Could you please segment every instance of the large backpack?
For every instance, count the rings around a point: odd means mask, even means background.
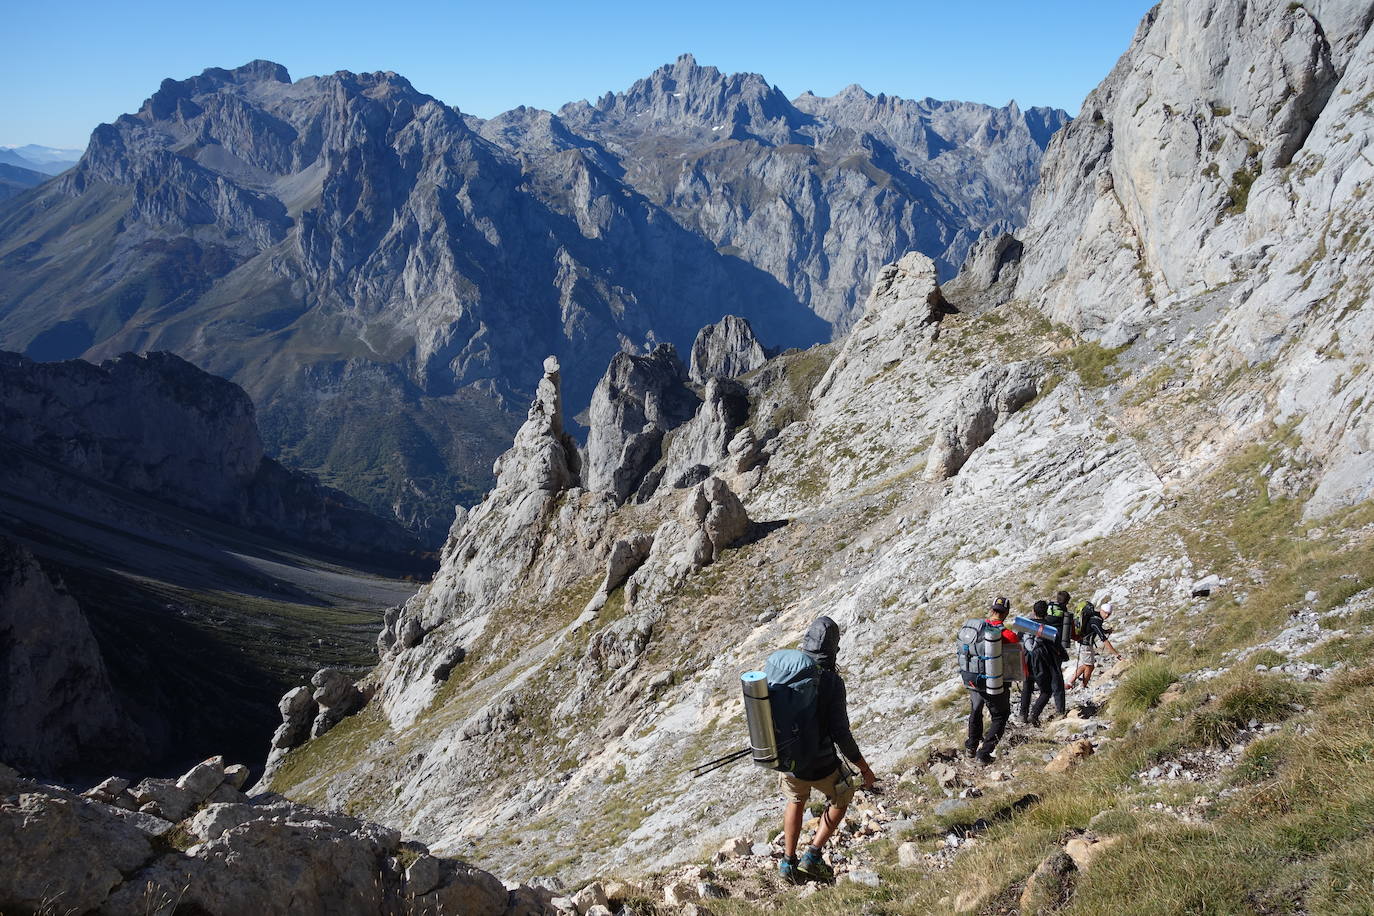
[[[975,618],[966,621],[959,629],[957,639],[957,654],[960,677],[966,687],[998,695],[1003,689],[1002,632],[1000,627],[995,627],[984,620]]]
[[[1079,642],[1083,642],[1095,634],[1100,636],[1104,625],[1104,620],[1094,604],[1088,600],[1084,600],[1079,604],[1075,639]]]
[[[768,657],[764,668],[778,751],[778,768],[794,773],[812,770],[824,755],[819,718],[819,690],[821,670],[811,655],[796,649],[777,650]]]
[[[1057,641],[1059,645],[1067,650],[1071,643],[1079,638],[1076,632],[1075,618],[1072,612],[1056,603],[1050,602],[1046,614],[1047,620],[1058,629]]]

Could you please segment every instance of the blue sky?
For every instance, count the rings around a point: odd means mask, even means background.
[[[685,51],[725,71],[758,71],[792,98],[808,89],[827,96],[854,82],[870,90],[903,96],[1056,106],[1076,114],[1085,94],[1109,72],[1150,4],[1144,0],[992,0],[976,4],[909,2],[651,2],[562,3],[489,0],[481,4],[429,2],[240,2],[225,4],[75,0],[52,7],[33,2],[12,4],[6,14],[6,52],[0,59],[0,143],[84,147],[93,126],[138,108],[165,77],[185,78],[211,66],[232,67],[258,57],[284,64],[295,78],[340,70],[394,70],[410,79],[417,89],[483,118],[522,104],[545,108],[623,88]]]

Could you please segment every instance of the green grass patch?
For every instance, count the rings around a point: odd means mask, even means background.
[[[1106,348],[1093,341],[1085,341],[1064,354],[1070,365],[1077,373],[1085,388],[1098,388],[1103,387],[1112,381],[1108,373],[1115,364],[1118,357],[1128,347]]]
[[[1140,713],[1155,705],[1161,695],[1178,680],[1178,676],[1170,662],[1158,656],[1149,656],[1134,664],[1114,692],[1111,699],[1112,707],[1127,712]]]

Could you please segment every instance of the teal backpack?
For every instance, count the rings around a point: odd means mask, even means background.
[[[819,718],[818,699],[821,670],[812,657],[800,649],[777,650],[768,657],[764,668],[778,749],[778,769],[795,773],[812,769],[823,755]]]

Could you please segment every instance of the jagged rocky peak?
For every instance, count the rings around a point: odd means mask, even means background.
[[[498,488],[507,490],[536,489],[557,492],[579,485],[581,467],[577,448],[570,435],[564,431],[560,366],[557,357],[549,356],[543,363],[544,374],[539,383],[525,422],[517,433],[513,445],[497,462],[494,468]]]
[[[637,82],[627,91],[604,96],[594,105],[566,105],[559,113],[575,124],[586,122],[619,124],[639,134],[648,129],[678,135],[699,135],[704,139],[753,139],[771,143],[792,142],[794,130],[805,120],[780,91],[757,73],[724,74],[713,66],[700,66],[691,54],[685,54]]]
[[[749,320],[728,314],[718,322],[705,327],[698,333],[692,348],[690,362],[690,378],[695,384],[704,385],[714,377],[735,378],[761,366],[767,360],[767,353],[758,340]]]
[[[663,434],[692,419],[700,401],[688,386],[688,373],[672,344],[660,344],[646,357],[624,352],[615,355],[592,395],[588,424],[586,486],[591,490],[611,493],[621,503],[637,489],[646,474],[660,459]]]

